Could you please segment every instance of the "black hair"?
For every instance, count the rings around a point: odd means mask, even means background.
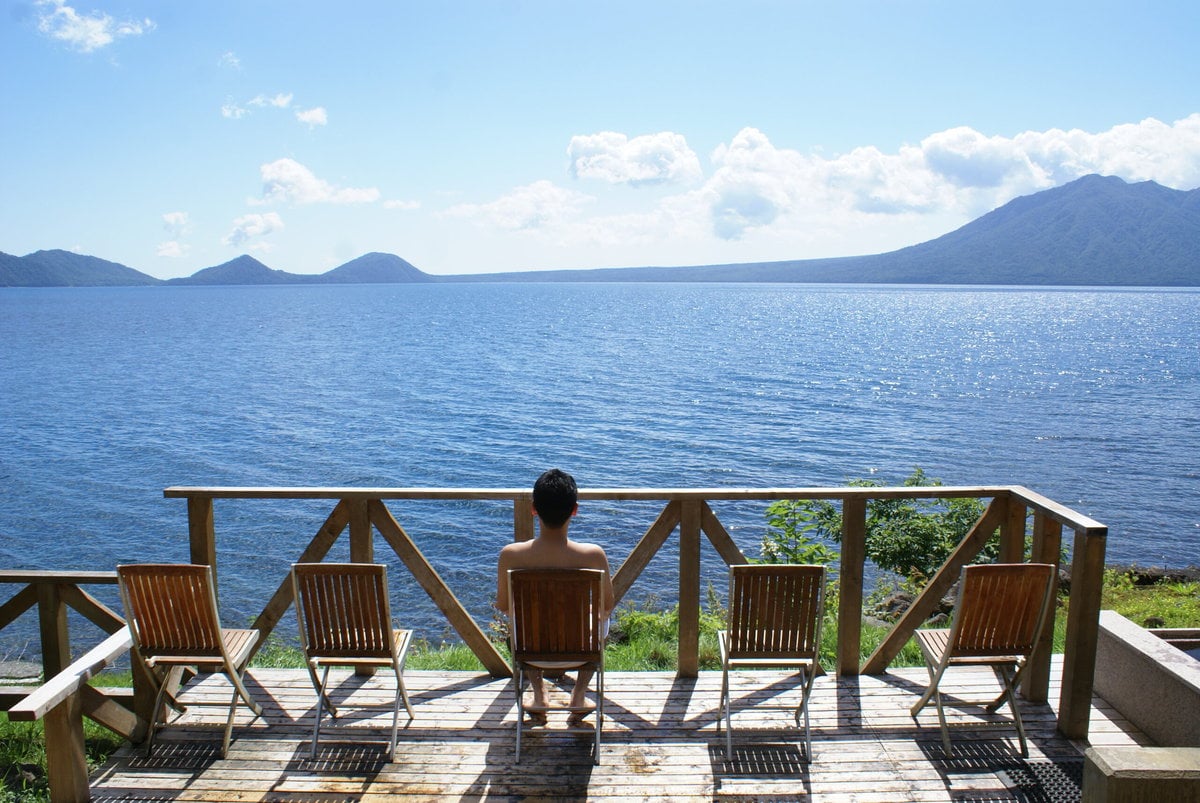
[[[572,476],[558,469],[551,469],[544,472],[536,481],[533,488],[533,507],[544,525],[555,528],[562,526],[570,517],[576,508],[578,492],[576,482]]]

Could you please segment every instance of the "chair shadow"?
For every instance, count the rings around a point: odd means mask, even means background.
[[[793,790],[785,795],[771,794],[771,800],[810,799],[812,794],[810,769],[802,748],[796,744],[773,742],[745,742],[745,733],[739,732],[742,742],[733,744],[732,756],[727,756],[723,744],[709,744],[709,757],[715,792],[719,793],[722,800],[736,799],[738,781],[755,781],[766,782]],[[760,794],[755,794],[753,799],[762,799]]]
[[[1078,756],[1037,759],[1024,758],[1007,744],[998,744],[1002,740],[988,741],[955,741],[952,758],[945,757],[938,732],[933,739],[917,742],[926,759],[939,773],[953,801],[957,803],[983,803],[987,801],[1021,801],[1025,803],[1077,803],[1081,798],[1083,758]],[[977,776],[984,773],[996,775],[1005,790],[955,789],[954,776]]]

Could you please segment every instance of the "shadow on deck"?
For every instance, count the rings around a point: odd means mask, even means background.
[[[964,711],[953,714],[960,726],[953,759],[944,757],[932,706],[914,722],[907,711],[925,686],[926,670],[912,667],[877,676],[818,678],[811,705],[814,757],[808,761],[791,713],[799,696],[783,672],[743,671],[734,675],[735,749],[727,758],[717,726],[720,673],[705,672],[695,679],[677,678],[674,673],[609,673],[600,765],[592,766],[590,729],[567,729],[565,715],[551,715],[549,727],[526,730],[520,765],[514,763],[515,709],[510,680],[469,673],[410,671],[405,675],[417,718],[402,727],[395,756],[386,755],[392,695],[386,674],[367,679],[343,672],[334,696],[343,717],[323,727],[319,757],[309,759],[315,699],[304,670],[251,670],[247,677],[251,692],[265,707],[265,718],[254,721],[242,706],[228,758],[220,758],[220,730],[231,687],[220,676],[200,676],[186,688],[182,701],[193,704],[177,723],[162,732],[149,759],[136,747],[125,746],[92,778],[92,800],[323,801],[406,799],[652,799],[876,801],[1078,801],[1083,747],[1058,735],[1053,705],[1022,703],[1030,744],[1030,758],[1021,759],[1014,730],[979,730],[980,719]],[[1091,714],[1091,744],[1136,744],[1145,738],[1096,699]],[[996,684],[990,672],[964,672],[945,691],[969,698],[987,694]],[[1061,676],[1058,655],[1052,677]],[[566,698],[569,684],[554,692]],[[1056,682],[1049,699],[1059,699]]]

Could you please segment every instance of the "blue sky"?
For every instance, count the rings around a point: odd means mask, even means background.
[[[58,0],[4,1],[0,25],[0,251],[21,255],[40,249],[64,248],[113,260],[161,278],[184,276],[248,252],[271,267],[298,273],[321,273],[369,251],[393,252],[431,274],[643,265],[686,265],[839,256],[887,251],[939,236],[1014,198],[1096,172],[1188,190],[1200,186],[1200,3],[1018,2],[539,2],[387,2]]]

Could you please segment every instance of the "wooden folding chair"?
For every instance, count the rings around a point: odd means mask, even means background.
[[[595,569],[517,569],[508,571],[510,610],[510,633],[517,708],[516,762],[520,761],[521,740],[525,714],[523,699],[527,668],[538,670],[571,670],[590,666],[595,669],[597,699],[593,763],[599,764],[604,701],[604,644],[606,628],[603,620],[602,571]]]
[[[259,635],[258,630],[224,628],[220,626],[212,569],[206,565],[170,564],[118,565],[120,592],[133,642],[132,653],[157,689],[145,746],[146,757],[150,755],[156,730],[166,724],[157,722],[165,701],[178,711],[185,710],[168,690],[171,669],[191,666],[210,671],[214,667],[227,676],[233,688],[222,744],[222,756],[227,756],[239,694],[256,716],[262,716],[262,710],[244,686],[242,675]]]
[[[795,668],[800,676],[801,699],[795,711],[795,720],[798,727],[803,714],[807,758],[812,758],[811,733],[808,706],[814,679],[819,671],[819,649],[824,606],[825,567],[817,565],[784,565],[754,564],[730,566],[730,585],[727,630],[717,631],[722,665],[721,707],[726,727],[726,756],[732,758],[732,722],[729,671],[739,667],[774,667]],[[722,723],[718,717],[718,733]]]
[[[403,681],[403,667],[412,638],[412,630],[392,628],[385,566],[378,564],[344,563],[306,563],[291,566],[301,644],[306,658],[306,666],[318,697],[311,755],[316,758],[323,712],[327,709],[333,719],[339,714],[328,696],[328,673],[331,666],[391,667],[397,680],[388,754],[396,750],[399,710],[402,700],[411,721],[415,716]]]
[[[990,666],[1003,688],[994,700],[959,701],[967,705],[983,705],[988,713],[993,713],[1008,702],[1019,738],[1022,756],[1029,756],[1025,732],[1014,693],[1029,657],[1039,640],[1053,596],[1055,566],[1048,564],[1024,564],[986,564],[965,566],[962,570],[957,601],[950,629],[918,630],[914,633],[925,659],[930,676],[930,685],[918,702],[911,707],[910,713],[915,718],[931,699],[935,700],[946,757],[951,757],[952,749],[939,683],[949,666]]]

